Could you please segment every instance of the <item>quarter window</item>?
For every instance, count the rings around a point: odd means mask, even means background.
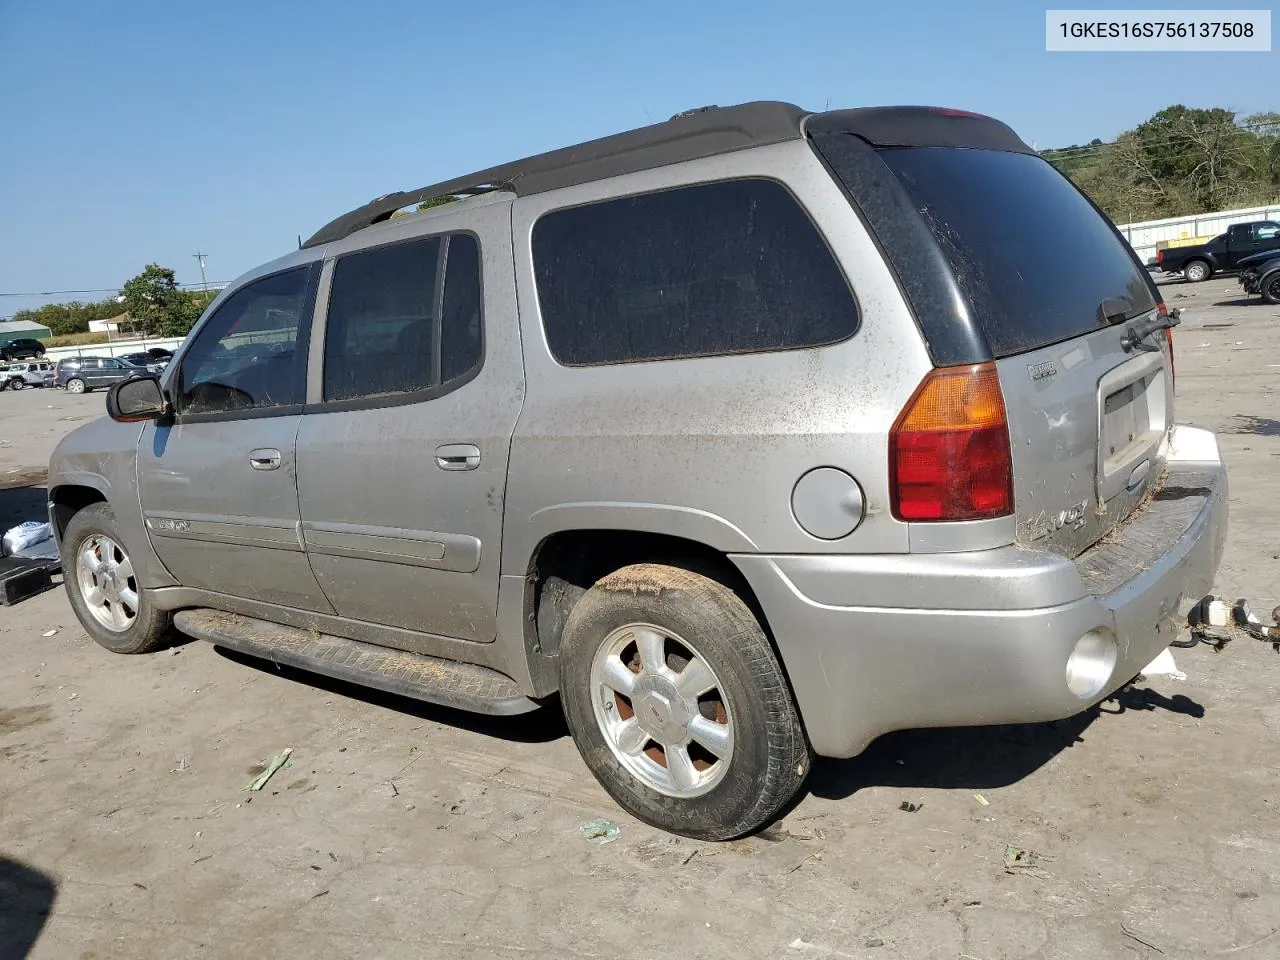
[[[178,379],[175,402],[178,414],[208,414],[302,404],[305,396],[306,360],[305,331],[314,293],[311,281],[314,264],[255,280],[231,295],[202,327],[184,356]]]
[[[326,325],[323,385],[325,402],[404,395],[447,388],[469,377],[481,366],[483,355],[479,245],[469,233],[417,239],[351,254],[338,259],[334,269]]]
[[[532,246],[540,309],[549,346],[557,361],[567,365],[593,365],[781,350],[826,345],[849,337],[857,327],[857,309],[850,288],[818,230],[788,191],[775,181],[744,178],[618,199],[547,213],[533,227]]]

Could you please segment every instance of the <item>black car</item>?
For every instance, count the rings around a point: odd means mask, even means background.
[[[45,354],[45,347],[40,341],[30,338],[14,338],[0,343],[0,361],[10,361],[35,358],[36,359],[43,358]]]
[[[1166,273],[1181,273],[1189,282],[1200,282],[1208,279],[1216,273],[1240,268],[1243,259],[1260,252],[1280,252],[1280,223],[1272,221],[1256,221],[1230,225],[1226,232],[1205,243],[1157,251],[1157,266]]]
[[[134,366],[145,367],[153,373],[162,372],[172,355],[157,357],[153,351],[160,348],[153,348],[153,350],[144,351],[121,355],[117,358]]]
[[[1267,303],[1280,304],[1280,250],[1271,250],[1248,257],[1239,263],[1240,272],[1239,283],[1247,293],[1260,295]]]
[[[62,359],[55,370],[54,385],[65,388],[69,393],[84,393],[99,387],[109,386],[119,381],[138,376],[147,376],[150,372],[147,367],[127,363],[122,358],[84,356]]]

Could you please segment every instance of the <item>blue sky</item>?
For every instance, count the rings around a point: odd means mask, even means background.
[[[659,120],[688,107],[763,99],[790,100],[811,109],[894,103],[944,104],[991,113],[1043,148],[1111,137],[1173,102],[1234,108],[1242,114],[1280,107],[1280,54],[1073,54],[1044,52],[1044,4],[926,2],[738,3],[438,3],[401,0],[182,3],[139,0],[123,3],[0,0],[0,293],[118,286],[150,261],[172,266],[182,282],[200,279],[193,251],[207,251],[210,280],[224,280],[289,250],[325,221],[384,192],[415,187],[514,158]],[[49,299],[0,297],[0,317]]]

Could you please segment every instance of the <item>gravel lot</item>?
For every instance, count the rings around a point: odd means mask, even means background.
[[[1241,638],[1220,655],[1205,647],[1176,653],[1187,680],[1143,683],[1094,711],[1050,726],[895,733],[852,762],[819,761],[800,802],[764,835],[718,846],[668,837],[622,815],[584,769],[556,711],[506,720],[476,718],[266,666],[193,642],[149,657],[114,657],[84,637],[60,588],[0,613],[0,957],[52,958],[305,956],[510,958],[719,957],[747,958],[1280,957],[1280,701],[1275,694],[1280,658],[1265,645]],[[1217,430],[1231,470],[1233,527],[1217,590],[1267,613],[1280,599],[1280,308],[1242,301],[1234,278],[1167,286],[1165,298],[1186,311],[1176,337],[1178,419]],[[7,525],[43,514],[43,466],[61,434],[102,410],[103,396],[33,390],[0,394],[0,519]],[[294,760],[252,798],[243,789],[264,762],[287,746]],[[607,846],[586,841],[579,825],[598,816],[615,819],[622,835]],[[1039,853],[1035,869],[1005,871],[1007,844]]]

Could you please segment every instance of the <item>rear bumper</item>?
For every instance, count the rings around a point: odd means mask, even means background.
[[[888,556],[733,556],[761,603],[787,669],[813,747],[821,756],[854,756],[879,734],[905,728],[1047,721],[1070,716],[1102,700],[1131,679],[1175,638],[1186,609],[1211,589],[1225,543],[1227,527],[1227,477],[1212,433],[1180,426],[1173,431],[1166,483],[1147,507],[1114,536],[1072,561],[1054,554],[1012,546],[968,553]],[[1101,690],[1086,698],[1075,696],[1066,683],[1067,662],[1079,639],[1092,630],[1115,640],[1116,662]]]

